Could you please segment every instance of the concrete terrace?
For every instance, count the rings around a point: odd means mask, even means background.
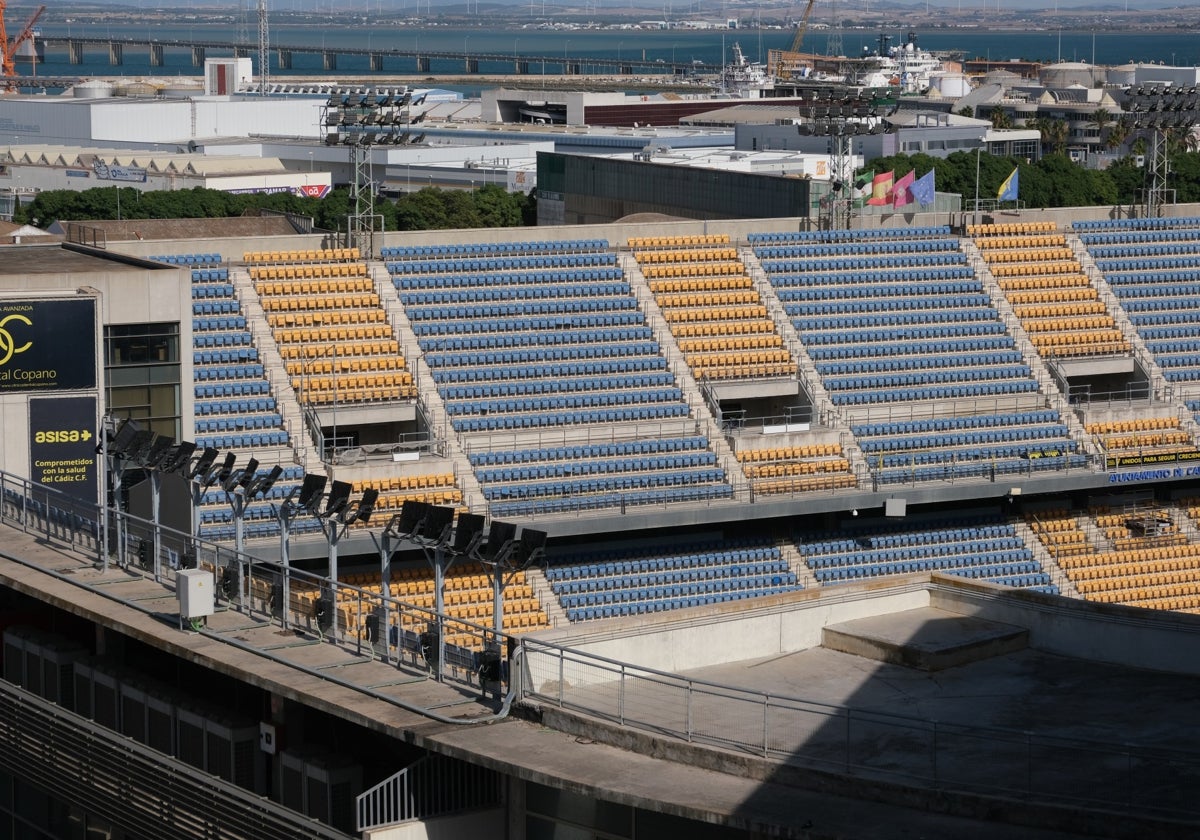
[[[895,770],[921,777],[927,758],[909,742],[882,732],[859,739],[889,778],[812,761],[811,747],[825,741],[835,755],[843,734],[823,726],[790,733],[796,760],[757,757],[742,749],[705,747],[555,707],[540,696],[493,725],[459,725],[430,719],[421,710],[465,722],[491,719],[498,702],[461,684],[432,682],[415,664],[387,665],[360,648],[325,643],[302,630],[283,632],[265,616],[229,610],[216,615],[205,634],[180,631],[173,591],[138,573],[114,568],[102,574],[86,556],[9,527],[4,530],[0,583],[129,637],[416,746],[464,758],[522,778],[637,807],[783,837],[1003,837],[1062,838],[1077,836],[1195,836],[1197,821],[1154,819],[1140,804],[1164,793],[1164,788],[1119,789],[1122,773],[1081,760],[1072,776],[1032,780],[1056,792],[1111,796],[1112,813],[1082,818],[1077,808],[1028,802],[1022,794],[951,795],[935,786],[896,784]],[[911,577],[904,586],[773,598],[770,605],[750,611],[686,610],[677,619],[595,623],[586,634],[564,630],[540,634],[581,648],[631,644],[649,652],[671,632],[702,642],[706,633],[745,634],[747,658],[701,668],[680,668],[680,676],[870,713],[902,712],[954,725],[992,726],[1050,737],[1097,740],[1200,756],[1200,735],[1191,718],[1195,675],[1139,669],[1041,649],[1045,628],[1033,627],[1027,648],[936,671],[917,670],[815,646],[766,656],[753,627],[730,624],[821,615],[827,624],[842,616],[876,615],[874,633],[902,646],[916,636],[933,648],[952,647],[976,632],[953,627],[971,609],[911,607],[929,599],[929,586],[951,589],[939,602],[947,608],[955,598],[995,600],[1001,613],[1009,599],[990,587],[945,580]],[[1060,623],[1070,629],[1069,610],[1137,626],[1148,633],[1166,630],[1194,637],[1200,623],[1189,616],[1147,617],[1143,611],[1036,597],[1011,599],[1058,610]],[[949,778],[980,768],[969,745],[950,753]],[[585,707],[611,688],[601,685],[580,691],[577,700]],[[747,723],[733,715],[722,723],[731,733]],[[1172,784],[1191,786],[1195,775],[1181,771]]]

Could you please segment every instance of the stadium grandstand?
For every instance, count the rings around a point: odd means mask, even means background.
[[[187,239],[174,224],[86,222],[66,242],[4,247],[0,258],[1,620],[0,837],[606,837],[1187,837],[1199,830],[1200,739],[1189,719],[1200,644],[1200,209],[1170,207],[1166,218],[1122,218],[1098,209],[1012,213],[981,223],[957,214],[892,215],[881,228],[808,231],[785,219],[384,234],[371,252],[332,237],[212,222]]]

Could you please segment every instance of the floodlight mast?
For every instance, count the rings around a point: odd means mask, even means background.
[[[109,551],[108,540],[108,505],[113,503],[119,511],[123,509],[120,492],[125,466],[141,448],[149,432],[145,432],[138,421],[128,418],[119,422],[110,414],[104,417],[101,437],[96,449],[98,454],[103,454],[107,475],[105,486],[106,496],[104,508],[104,536],[101,565],[103,571],[107,571]],[[118,566],[126,567],[127,523],[125,517],[118,517],[116,554]]]
[[[515,525],[493,521],[488,539],[487,552],[490,558],[480,551],[477,543],[472,557],[483,565],[492,567],[493,576],[493,640],[490,651],[498,667],[499,661],[499,641],[504,634],[503,626],[503,595],[505,587],[518,573],[543,560],[546,533],[526,527],[517,538]],[[494,538],[501,541],[496,545],[492,544]],[[508,580],[504,579],[505,571],[509,573]]]
[[[285,630],[289,628],[290,596],[290,550],[289,545],[291,524],[301,509],[297,501],[301,489],[298,485],[292,487],[288,494],[274,510],[280,529],[280,560],[283,571],[281,583],[281,602],[280,606],[281,629]]]
[[[154,578],[156,582],[162,582],[161,555],[162,551],[160,515],[161,483],[164,472],[174,472],[183,468],[184,462],[171,456],[182,449],[185,444],[177,444],[172,437],[141,429],[134,420],[126,420],[109,441],[105,440],[106,455],[116,461],[114,472],[119,476],[113,492],[119,493],[119,480],[123,470],[121,462],[126,461],[145,471],[151,488],[151,531],[150,536]],[[122,529],[120,543],[120,556],[124,562],[124,529]],[[187,443],[194,450],[194,444]]]

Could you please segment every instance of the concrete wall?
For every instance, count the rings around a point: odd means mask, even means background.
[[[929,594],[925,587],[904,588],[896,587],[847,588],[834,593],[815,591],[769,599],[773,604],[755,609],[743,601],[709,611],[687,620],[651,620],[631,626],[628,618],[620,620],[624,626],[621,630],[539,634],[539,638],[585,653],[656,670],[674,672],[784,654],[820,646],[823,627],[864,617],[929,606]],[[609,680],[612,675],[598,671],[587,672],[572,668],[568,680],[573,688]],[[532,672],[544,674],[554,672],[542,658],[556,658],[557,654],[533,654],[530,658]]]
[[[848,586],[771,599],[771,606],[759,607],[715,608],[683,621],[666,617],[633,625],[625,618],[620,629],[597,625],[589,632],[567,630],[541,634],[538,638],[578,652],[636,666],[673,673],[722,664],[781,655],[820,646],[825,626],[927,606],[958,614],[974,616],[1029,629],[1029,646],[1051,653],[1126,666],[1200,675],[1200,617],[1093,603],[973,582],[949,575],[935,575],[926,580],[914,575],[913,585]],[[564,676],[572,689],[612,681],[612,671],[569,666]],[[556,673],[557,652],[539,653],[536,645],[527,650],[531,672],[543,675]]]
[[[1028,628],[1030,646],[1050,653],[1131,667],[1200,676],[1200,616],[1089,602],[1024,592],[998,598],[996,587],[935,575],[937,586],[930,593],[930,606],[957,613]]]

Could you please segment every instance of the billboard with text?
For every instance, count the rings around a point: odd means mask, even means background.
[[[13,393],[92,389],[97,388],[96,363],[96,301],[90,298],[65,298],[54,300],[0,300],[0,395]]]

